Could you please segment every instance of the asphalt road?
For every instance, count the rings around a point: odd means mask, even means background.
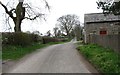
[[[20,60],[17,64],[12,67],[7,71],[5,72],[8,73],[90,73],[89,69],[87,67],[83,61],[82,60],[78,52],[75,48],[76,48],[75,44],[73,43],[74,41],[74,40],[68,43],[62,44],[53,45],[48,47],[47,47],[43,49],[40,49],[33,53],[27,56]]]

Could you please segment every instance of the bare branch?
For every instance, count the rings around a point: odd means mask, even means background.
[[[39,14],[37,15],[36,16],[32,18],[28,17],[25,17],[25,19],[34,20],[37,18],[41,17],[42,16],[46,14]]]
[[[5,13],[5,17],[6,19],[5,20],[6,28],[4,32],[8,30],[10,30],[8,31],[12,30],[12,28],[9,21],[10,16],[7,16]]]
[[[9,13],[9,12],[7,8],[4,4],[2,4],[1,0],[0,3],[3,7],[5,10],[8,15]]]
[[[28,17],[30,17],[29,12],[30,11],[26,10],[26,15],[27,13]]]
[[[11,12],[17,10],[14,8],[10,10],[9,12],[13,13]]]
[[[9,21],[9,16],[7,21],[9,26],[8,30],[12,30],[12,28]]]
[[[47,7],[49,11],[50,7],[47,1],[45,0],[44,0],[46,5],[46,9]]]
[[[12,11],[15,9],[11,9],[9,12],[6,6],[0,1],[0,3],[3,7],[4,8],[6,13],[12,18],[14,18],[13,15]]]

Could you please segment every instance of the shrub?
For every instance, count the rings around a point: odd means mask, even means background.
[[[42,38],[43,44],[45,44],[51,42],[60,42],[60,40],[56,38],[48,37],[44,37]]]
[[[14,39],[16,40],[15,43],[16,44],[23,46],[30,45],[32,41],[30,37],[29,38],[29,34],[23,33],[15,33],[15,35]]]
[[[29,38],[29,34],[23,33],[12,33],[8,38],[9,44],[14,45],[18,45],[23,46],[30,45],[31,41],[32,43],[30,36]]]
[[[36,34],[30,34],[24,33],[18,32],[20,33],[2,33],[3,35],[2,40],[2,44],[5,45],[13,45],[26,46],[36,42],[37,42],[41,41],[39,40],[39,36]]]
[[[36,34],[32,33],[31,35],[30,33],[30,37],[33,42],[40,42],[42,40],[40,36]]]
[[[71,41],[67,38],[63,38],[59,40],[63,41],[61,42]]]

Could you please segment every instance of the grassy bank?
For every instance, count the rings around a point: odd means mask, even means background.
[[[25,55],[34,51],[37,49],[39,49],[50,45],[64,43],[62,42],[50,42],[52,43],[42,44],[38,43],[28,46],[24,47],[18,46],[14,46],[10,45],[5,47],[3,47],[2,52],[2,59],[5,60],[9,59],[16,60],[24,56]]]
[[[113,75],[113,73],[120,73],[120,54],[118,54],[114,52],[110,49],[101,47],[101,46],[96,45],[92,44],[88,45],[79,46],[77,49],[90,61],[98,70],[99,71],[102,73],[105,73],[105,75],[109,74],[107,75]]]

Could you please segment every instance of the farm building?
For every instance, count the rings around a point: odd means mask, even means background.
[[[118,15],[116,16],[112,14],[108,15],[105,16],[104,14],[100,13],[94,13],[90,14],[85,14],[84,25],[84,29],[85,41],[84,39],[85,43],[91,43],[98,44],[105,47],[113,49],[115,52],[120,52],[120,14],[118,17]]]
[[[84,20],[85,32],[85,42],[88,43],[89,43],[90,39],[89,41],[90,37],[91,34],[102,35],[107,35],[120,34],[120,15],[118,16],[112,15],[114,14],[107,15],[105,16],[104,14],[100,13],[93,13],[91,14],[85,14]]]

